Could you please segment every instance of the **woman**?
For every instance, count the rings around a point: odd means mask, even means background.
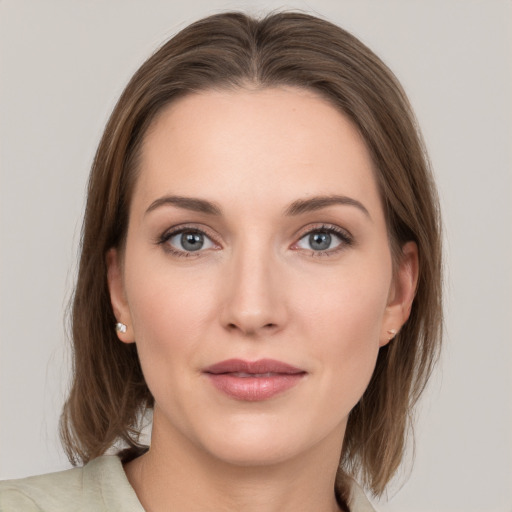
[[[372,509],[353,478],[380,496],[401,462],[410,413],[427,380],[438,351],[441,327],[441,257],[437,198],[422,143],[404,93],[387,67],[357,39],[331,23],[300,13],[278,13],[258,21],[239,13],[224,13],[193,23],[164,45],[137,72],[124,91],[108,123],[92,167],[83,230],[81,259],[73,306],[74,382],[62,416],[62,437],[71,461],[86,466],[61,473],[1,484],[0,510],[118,510],[348,510],[355,512]],[[146,411],[153,410],[151,449],[138,443]],[[119,455],[104,455],[112,447]]]

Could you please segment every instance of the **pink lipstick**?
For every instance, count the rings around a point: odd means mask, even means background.
[[[231,397],[239,400],[250,401],[260,401],[268,399],[293,387],[306,375],[305,371],[280,361],[269,359],[263,359],[252,362],[236,359],[231,359],[214,364],[203,371],[216,388]]]

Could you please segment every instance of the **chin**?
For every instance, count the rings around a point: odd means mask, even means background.
[[[324,443],[332,449],[340,446],[344,431],[344,423],[333,429],[312,428],[305,422],[296,419],[290,420],[283,418],[269,418],[262,414],[257,417],[239,419],[225,422],[217,428],[209,431],[202,441],[202,447],[216,459],[232,465],[250,467],[276,465],[306,455],[312,448]]]
[[[219,442],[209,450],[210,454],[216,459],[230,465],[244,467],[273,466],[291,460],[301,453],[307,450],[305,443],[290,442],[279,437],[271,439],[268,436],[263,439],[237,440],[239,439],[223,440]]]

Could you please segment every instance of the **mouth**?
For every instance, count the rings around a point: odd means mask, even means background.
[[[269,399],[297,385],[308,372],[280,361],[269,359],[263,359],[251,362],[238,359],[231,359],[214,364],[202,371],[214,386],[218,390],[232,398],[243,401],[260,401]]]

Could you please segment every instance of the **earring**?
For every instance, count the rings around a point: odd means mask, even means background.
[[[115,326],[116,331],[119,333],[126,333],[127,329],[127,326],[124,324],[120,322],[117,322]]]
[[[391,330],[387,330],[387,334],[389,335],[388,340],[391,340],[396,336],[397,332],[395,329],[389,329]]]

